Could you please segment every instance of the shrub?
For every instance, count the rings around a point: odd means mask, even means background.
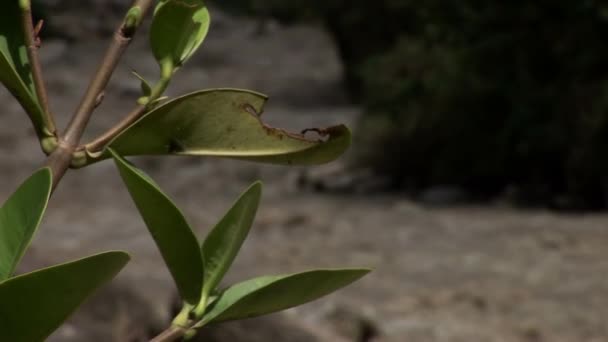
[[[605,207],[605,175],[608,168],[601,153],[607,149],[608,71],[605,61],[608,57],[608,47],[604,38],[608,32],[608,6],[598,1],[483,2],[471,1],[418,1],[402,0],[356,1],[328,0],[302,3],[293,13],[310,13],[309,7],[315,9],[314,16],[321,19],[335,38],[346,68],[346,79],[354,99],[364,105],[366,112],[359,126],[359,162],[389,175],[398,182],[420,188],[436,184],[456,184],[483,195],[496,194],[513,185],[527,198],[553,204],[555,197],[569,198],[560,205],[595,207]],[[293,18],[281,14],[285,9],[269,0],[266,11],[282,18]]]
[[[16,276],[15,270],[40,224],[51,196],[68,169],[84,168],[107,159],[113,160],[169,270],[183,302],[183,308],[166,331],[154,338],[155,342],[172,341],[191,337],[209,324],[258,316],[279,311],[317,299],[357,280],[369,271],[362,269],[323,269],[285,275],[263,276],[222,288],[220,284],[247,236],[255,216],[263,187],[258,181],[249,187],[203,241],[199,240],[178,208],[144,172],[126,160],[124,156],[147,155],[179,155],[224,157],[285,165],[313,165],[329,162],[340,156],[350,145],[350,132],[344,125],[315,130],[320,137],[315,138],[270,127],[262,122],[260,116],[267,97],[251,91],[225,88],[203,90],[172,99],[163,96],[174,75],[201,46],[209,29],[210,15],[204,0],[161,0],[156,4],[150,31],[150,46],[160,68],[157,82],[149,82],[134,72],[141,82],[141,95],[120,122],[92,141],[81,143],[81,138],[93,113],[103,101],[105,89],[121,58],[147,13],[155,3],[151,0],[135,0],[117,29],[108,49],[81,102],[64,131],[57,130],[51,109],[37,52],[39,33],[32,20],[30,0],[4,2],[1,7],[4,17],[0,24],[0,81],[17,99],[32,122],[43,152],[48,155],[43,168],[33,173],[6,201],[0,209],[0,341],[30,342],[43,340],[62,324],[91,293],[114,277],[127,263],[130,257],[126,252],[112,251]],[[101,180],[95,178],[89,185],[94,190]]]

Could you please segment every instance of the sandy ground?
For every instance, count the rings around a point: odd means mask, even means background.
[[[164,187],[182,208],[201,237],[251,181],[261,178],[267,187],[253,231],[228,278],[232,281],[266,273],[292,272],[317,267],[352,266],[372,267],[375,272],[358,283],[325,299],[278,316],[328,333],[316,335],[318,340],[335,341],[340,335],[347,341],[359,340],[340,324],[344,321],[366,321],[379,332],[373,341],[476,341],[501,342],[505,341],[595,342],[608,340],[608,214],[567,215],[537,210],[525,211],[496,206],[428,208],[397,195],[364,194],[346,195],[315,193],[299,188],[297,179],[309,171],[214,159],[170,158],[149,158],[134,160]],[[339,87],[341,69],[328,36],[312,27],[281,28],[272,26],[264,36],[255,34],[256,23],[218,15],[203,52],[180,72],[170,91],[170,96],[207,87],[245,87],[268,93],[273,97],[265,115],[274,125],[296,128],[354,122],[359,109],[349,105]],[[147,319],[168,319],[167,306],[174,292],[171,280],[112,164],[107,162],[68,174],[54,198],[26,263],[39,265],[76,258],[107,249],[123,249],[132,253],[133,260],[116,281],[148,305]],[[72,29],[70,37],[45,41],[43,53],[53,109],[63,123],[81,95],[105,45],[95,28],[78,27],[76,17],[56,23]],[[17,104],[2,90],[0,94],[0,148],[1,162],[0,198],[6,198],[21,180],[44,162],[27,121]],[[115,75],[104,104],[95,115],[91,135],[106,128],[128,111],[138,94],[138,83],[129,73],[130,67],[152,79],[158,71],[143,39],[136,40],[119,72]],[[76,319],[53,337],[57,341],[84,341],[89,321]],[[118,317],[110,307],[110,320],[139,322],[133,317]],[[127,316],[135,308],[127,307],[119,311]]]

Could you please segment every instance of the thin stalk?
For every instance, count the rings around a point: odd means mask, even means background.
[[[90,152],[96,152],[100,151],[115,137],[122,132],[128,127],[134,123],[146,113],[146,105],[137,105],[133,110],[118,123],[96,138],[81,148],[85,149]]]
[[[56,127],[53,116],[50,111],[47,90],[44,80],[40,60],[38,54],[39,44],[39,30],[34,28],[31,9],[31,5],[29,1],[21,1],[20,3],[22,24],[25,36],[25,39],[27,47],[27,53],[31,68],[33,80],[37,98],[43,110],[45,129],[51,134],[56,134]]]
[[[63,135],[59,137],[58,146],[48,157],[46,164],[53,172],[53,191],[73,161],[74,152],[94,111],[102,98],[106,87],[118,63],[133,37],[143,18],[153,3],[153,0],[135,0],[131,9],[115,33],[112,41],[101,63],[86,92],[71,119]],[[172,342],[187,336],[190,328],[173,325],[151,340],[151,342]],[[121,123],[125,126],[145,113],[147,105],[138,105]],[[116,129],[107,135],[114,135],[120,130],[121,124]],[[158,90],[161,94],[167,86],[161,84]],[[30,2],[26,0],[20,0],[21,4]],[[139,7],[139,11],[133,11],[133,7]]]
[[[171,326],[164,331],[149,341],[152,342],[171,342],[176,341],[182,338],[187,334],[187,330],[184,328],[177,326]]]
[[[50,167],[53,172],[53,189],[55,188],[69,167],[72,161],[72,156],[96,107],[99,105],[99,100],[126,49],[130,43],[142,19],[153,4],[153,0],[135,0],[131,8],[138,7],[140,10],[136,13],[138,17],[134,19],[130,11],[118,28],[115,33],[108,49],[98,69],[88,87],[86,92],[71,119],[64,133],[59,140],[59,147],[48,157],[46,165]]]
[[[99,152],[114,138],[121,133],[145,114],[153,107],[155,103],[163,94],[168,87],[175,69],[173,68],[172,64],[163,64],[161,75],[161,78],[153,88],[150,95],[141,102],[125,117],[118,123],[95,139],[79,149],[84,149],[89,152]]]
[[[75,146],[79,141],[94,111],[98,104],[98,99],[100,99],[112,75],[131,40],[131,36],[126,36],[123,25],[114,33],[112,41],[97,71],[70,122],[63,135],[63,139],[68,145]]]
[[[62,138],[70,145],[76,146],[82,136],[84,129],[87,125],[94,110],[99,105],[99,101],[109,81],[126,49],[131,41],[141,20],[133,21],[130,16],[126,16],[122,23],[113,35],[113,39],[97,71],[70,122]],[[132,7],[139,7],[141,10],[139,14],[142,18],[152,4],[152,0],[137,0]]]

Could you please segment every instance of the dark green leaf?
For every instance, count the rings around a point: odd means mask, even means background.
[[[138,209],[161,253],[184,301],[195,306],[200,300],[204,275],[202,257],[197,239],[181,212],[175,205],[159,188],[151,179],[142,172],[116,153],[112,152],[114,159],[122,177]]]
[[[179,67],[190,58],[202,43],[208,32],[210,21],[210,16],[203,0],[161,0],[156,7],[150,33],[151,44],[154,55],[162,68],[167,67],[171,69]]]
[[[280,311],[312,301],[335,291],[359,279],[367,274],[370,270],[358,269],[346,269],[342,270],[316,270],[297,274],[282,276],[268,276],[252,279],[235,285],[222,292],[219,297],[202,319],[203,324],[207,323],[249,318]]]
[[[19,6],[19,1],[5,1],[2,5],[2,13],[0,21],[0,80],[20,103],[24,109],[30,116],[39,137],[50,136],[49,132],[45,132],[45,127],[49,127],[42,109],[39,103],[32,77],[30,63],[27,54],[27,50],[21,22],[21,10]]]
[[[261,195],[262,187],[261,183],[257,182],[250,187],[238,200],[222,219],[209,234],[203,244],[202,249],[205,273],[205,282],[203,288],[203,297],[207,298],[220,282],[234,260],[248,233],[255,217]]]
[[[310,165],[326,163],[339,157],[350,145],[351,138],[350,131],[344,126],[337,126],[319,130],[321,137],[317,139],[311,139],[301,135],[270,127],[262,122],[259,116],[267,99],[264,95],[248,91],[229,89],[218,89],[196,92],[168,102],[151,111],[121,134],[109,146],[122,155],[163,155],[168,154],[225,157],[279,164]],[[109,157],[109,153],[106,152],[100,156],[92,156],[88,163]]]
[[[11,196],[0,209],[0,281],[4,280],[12,275],[18,263],[25,252],[43,216],[50,196],[52,179],[50,169],[46,168],[38,171],[26,180]]]
[[[12,278],[0,283],[0,341],[23,342],[42,341],[61,325],[76,308],[99,287],[113,278],[125,265],[130,257],[124,252],[108,252],[76,261],[44,269]]]

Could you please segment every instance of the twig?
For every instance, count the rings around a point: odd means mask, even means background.
[[[64,134],[63,139],[70,145],[76,146],[77,145],[88,122],[98,102],[100,95],[105,89],[120,59],[131,41],[137,27],[135,22],[128,26],[127,25],[128,18],[126,18],[114,34],[113,39],[99,67],[82,100],[76,112],[73,116]],[[152,4],[152,0],[137,0],[132,7],[139,6],[141,10],[141,16],[144,15]]]
[[[153,338],[150,342],[171,342],[176,341],[181,338],[185,336],[187,332],[187,330],[181,327],[175,326],[170,326],[172,327],[168,328],[160,334]]]
[[[42,24],[42,20],[36,28],[34,28],[32,17],[31,6],[29,2],[22,4],[21,8],[22,12],[22,22],[27,48],[27,53],[30,64],[36,94],[43,111],[45,128],[52,134],[55,134],[56,128],[53,116],[50,111],[49,106],[47,91],[44,80],[41,66],[38,54],[38,50],[40,46],[39,37],[39,32]]]
[[[140,7],[139,16],[141,20],[135,20],[127,15],[114,34],[113,39],[105,55],[82,100],[71,119],[64,134],[59,138],[59,146],[49,157],[46,164],[53,170],[53,185],[54,189],[69,167],[72,160],[72,155],[81,138],[93,112],[98,104],[98,100],[105,89],[119,61],[132,39],[141,21],[152,5],[153,0],[135,0],[132,7]]]
[[[140,102],[125,118],[98,137],[92,141],[79,149],[85,149],[90,152],[99,152],[114,138],[135,122],[150,110],[154,108],[154,104],[159,101],[160,98],[170,83],[174,70],[170,68],[166,74],[161,75],[160,79],[144,102]]]
[[[135,122],[145,114],[147,107],[144,105],[138,105],[125,117],[121,121],[98,137],[93,140],[84,146],[78,148],[81,149],[85,149],[90,152],[98,152],[106,145],[115,137]]]

